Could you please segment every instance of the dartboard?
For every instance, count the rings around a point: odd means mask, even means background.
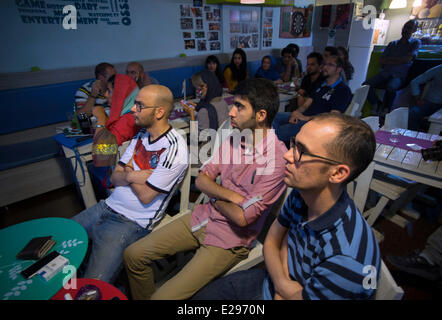
[[[292,24],[291,33],[295,35],[299,35],[303,33],[305,26],[306,23],[304,15],[300,12],[294,12],[292,16]]]

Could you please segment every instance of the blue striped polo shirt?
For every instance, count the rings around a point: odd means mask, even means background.
[[[325,299],[368,299],[374,294],[375,290],[370,288],[374,281],[364,283],[364,277],[376,277],[376,284],[379,279],[381,259],[379,247],[375,237],[371,229],[356,207],[352,199],[344,191],[336,203],[326,212],[308,223],[307,218],[308,209],[298,190],[293,190],[287,199],[278,217],[278,222],[288,230],[288,266],[291,279],[298,282],[303,288],[302,295],[304,300]],[[267,274],[263,287],[263,299],[273,299],[275,292],[274,287],[269,275]]]

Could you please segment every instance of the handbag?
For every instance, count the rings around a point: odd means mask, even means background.
[[[95,167],[110,167],[115,165],[117,157],[118,151],[118,146],[117,141],[115,135],[111,133],[108,129],[103,128],[95,134],[92,149],[92,155],[93,163]]]

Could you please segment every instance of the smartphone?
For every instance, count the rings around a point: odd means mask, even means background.
[[[181,100],[181,104],[182,103],[187,106],[191,108],[193,108],[195,107],[186,101],[185,100]]]
[[[35,275],[39,270],[50,262],[58,256],[61,255],[56,251],[52,251],[52,252],[43,257],[31,265],[21,272],[21,274],[24,278],[28,279]]]

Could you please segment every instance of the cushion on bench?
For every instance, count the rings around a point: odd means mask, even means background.
[[[32,141],[0,146],[0,170],[5,170],[21,166],[28,164],[45,160],[55,157],[59,152],[59,144],[51,137],[49,137]]]

